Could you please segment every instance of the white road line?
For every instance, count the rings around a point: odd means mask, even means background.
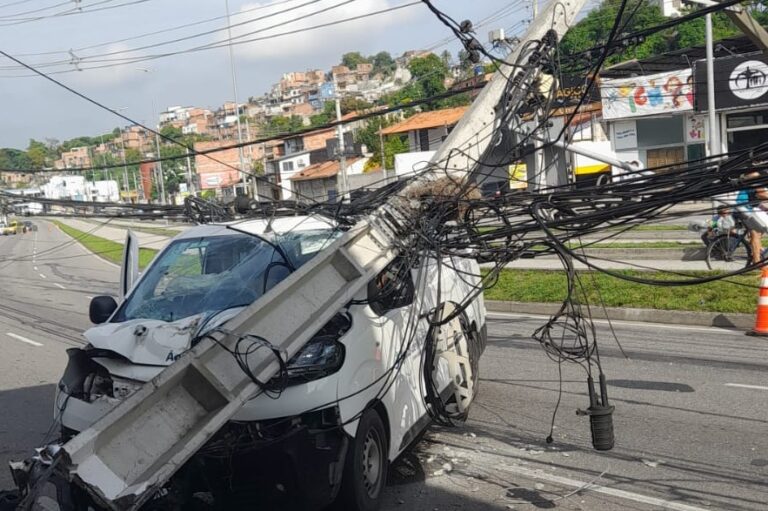
[[[66,289],[66,287],[58,283],[55,283],[53,284],[61,289]]]
[[[690,331],[714,332],[741,336],[745,336],[743,331],[717,327],[703,327],[691,326],[673,325],[661,323],[640,322],[620,320],[611,320],[610,323],[614,325],[624,325],[628,326],[660,328],[660,329]],[[518,317],[535,319],[544,318],[549,318],[549,315],[543,315],[516,313],[511,313],[491,311],[487,311],[487,316],[497,316]],[[599,319],[593,319],[594,323],[609,324],[609,320]]]
[[[34,266],[34,270],[37,271],[38,269],[38,267],[36,266]]]
[[[86,298],[90,300],[94,299],[93,298],[92,296],[87,296],[86,294]]]
[[[729,387],[744,388],[751,389],[764,390],[768,390],[768,386],[753,385],[745,384],[731,383],[727,383],[724,385]]]
[[[29,339],[19,335],[11,332],[7,332],[6,335],[17,340],[34,346],[39,347],[43,346],[43,344]]]
[[[547,473],[524,468],[519,466],[512,466],[504,464],[498,467],[502,470],[518,474],[530,478],[548,481],[557,484],[577,488],[582,488],[581,493],[592,492],[599,493],[637,502],[659,507],[659,508],[677,511],[705,511],[704,508],[697,507],[681,503],[607,487],[558,476]]]
[[[44,279],[48,278],[44,275],[45,274],[40,273],[39,272],[39,276]]]

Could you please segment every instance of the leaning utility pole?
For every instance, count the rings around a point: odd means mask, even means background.
[[[338,151],[338,155],[340,166],[340,202],[348,202],[350,193],[347,173],[345,147],[342,121],[341,106],[341,95],[338,86],[335,73],[333,73],[333,78],[335,102],[335,108],[337,124]]]
[[[505,66],[487,85],[432,159],[433,171],[421,176],[329,246],[223,325],[227,332],[212,332],[154,378],[61,448],[54,466],[57,471],[82,488],[99,504],[111,510],[134,510],[139,508],[247,402],[260,393],[258,382],[268,382],[280,369],[273,353],[279,353],[287,360],[294,356],[318,330],[346,304],[364,290],[368,284],[397,254],[397,247],[411,236],[408,226],[417,212],[407,198],[409,193],[446,173],[464,178],[493,141],[493,135],[506,108],[500,108],[500,102],[506,102],[507,76],[514,80],[517,73],[536,73],[531,69]],[[521,43],[509,55],[508,62],[515,62],[528,41],[542,39],[551,29],[561,36],[572,23],[586,0],[566,0],[550,3],[533,22]],[[229,351],[244,335],[257,335],[275,349],[253,352],[248,364],[250,377],[243,372]]]

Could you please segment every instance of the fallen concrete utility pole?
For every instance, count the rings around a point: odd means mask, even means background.
[[[521,71],[507,67],[494,76],[432,160],[435,171],[420,178],[369,218],[354,227],[342,237],[224,325],[231,335],[215,334],[217,341],[204,340],[94,424],[62,447],[56,469],[84,489],[101,505],[114,510],[137,509],[145,502],[238,411],[244,402],[258,393],[259,387],[238,366],[233,356],[216,344],[231,348],[240,336],[254,334],[268,341],[289,359],[345,304],[349,302],[396,254],[395,243],[408,237],[401,227],[415,213],[406,197],[409,192],[447,171],[464,177],[474,165],[473,160],[483,154],[498,123],[495,107],[502,99],[508,76]],[[561,36],[571,24],[586,0],[552,2],[533,22],[518,48],[528,41],[541,39],[551,29]],[[278,365],[267,349],[263,355],[253,354],[249,368],[258,380],[267,381],[278,371]],[[516,62],[519,49],[509,55],[508,62]]]

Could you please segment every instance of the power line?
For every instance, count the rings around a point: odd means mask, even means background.
[[[421,2],[415,1],[408,3],[359,15],[333,21],[312,26],[244,40],[234,40],[250,35],[268,30],[283,25],[279,24],[235,37],[231,39],[228,38],[224,40],[186,49],[157,54],[124,58],[94,60],[93,56],[89,57],[78,58],[79,65],[77,69],[62,70],[49,72],[48,75],[55,75],[95,69],[102,69],[149,61],[178,55],[195,53],[225,47],[230,43],[236,45],[268,40],[333,26],[390,12],[417,5]],[[5,75],[4,78],[16,78],[29,77],[35,75]],[[82,65],[84,59],[97,63],[101,62],[101,65]]]

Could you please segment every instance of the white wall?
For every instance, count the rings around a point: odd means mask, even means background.
[[[435,151],[426,151],[422,152],[415,152],[403,153],[395,155],[395,170],[397,177],[412,175],[416,172],[424,169],[432,157],[435,153]]]

